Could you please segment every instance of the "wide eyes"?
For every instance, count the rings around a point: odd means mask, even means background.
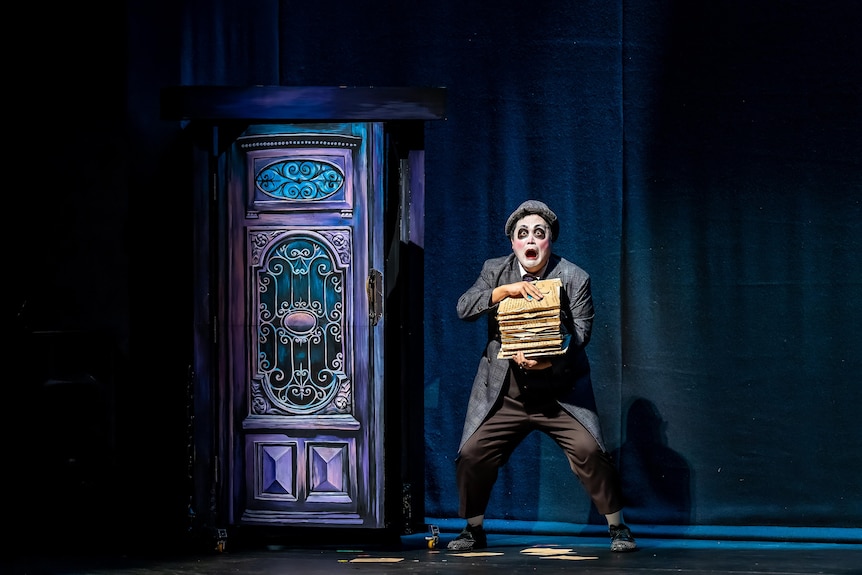
[[[534,237],[540,240],[545,239],[547,232],[545,228],[541,226],[538,226],[533,229],[533,233]],[[522,227],[517,230],[517,239],[526,239],[530,232],[526,227]]]

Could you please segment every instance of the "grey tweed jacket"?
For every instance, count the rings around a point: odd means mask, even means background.
[[[596,439],[600,447],[605,450],[590,374],[590,365],[585,349],[590,339],[594,313],[589,274],[577,265],[552,253],[543,279],[560,278],[562,283],[560,298],[562,326],[572,337],[566,354],[552,357],[549,377],[554,383],[554,397],[562,407],[584,425]],[[460,443],[458,451],[486,418],[508,382],[508,371],[514,363],[508,359],[497,359],[501,346],[499,328],[496,318],[497,304],[491,304],[491,293],[497,286],[522,280],[515,254],[510,255],[486,260],[476,281],[458,300],[457,311],[459,318],[470,322],[486,315],[488,323],[488,339],[473,382]]]

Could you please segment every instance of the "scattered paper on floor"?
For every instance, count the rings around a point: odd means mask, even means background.
[[[578,561],[580,560],[599,559],[595,556],[579,556],[573,548],[551,547],[532,547],[521,550],[522,554],[538,556],[542,559],[554,559]]]
[[[466,552],[462,553],[451,553],[446,555],[462,557],[478,557],[497,556],[505,554],[501,552]]]

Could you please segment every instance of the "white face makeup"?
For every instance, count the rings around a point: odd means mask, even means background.
[[[551,230],[545,220],[537,214],[530,214],[517,221],[514,227],[511,240],[514,253],[523,267],[530,272],[538,272],[545,266],[551,254]]]

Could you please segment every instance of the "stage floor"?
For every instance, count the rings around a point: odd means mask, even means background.
[[[862,545],[849,543],[816,543],[638,538],[640,549],[631,553],[611,553],[606,538],[488,533],[489,548],[473,553],[449,552],[444,546],[455,534],[441,534],[437,548],[430,548],[426,538],[429,534],[404,536],[392,544],[311,547],[276,544],[232,550],[228,541],[220,548],[162,555],[142,543],[140,553],[100,556],[68,554],[62,555],[36,554],[0,562],[1,571],[9,575],[144,575],[167,574],[210,575],[255,575],[420,574],[477,575],[496,572],[508,575],[574,573],[586,575],[637,574],[669,574],[798,575],[805,574],[862,575]]]

